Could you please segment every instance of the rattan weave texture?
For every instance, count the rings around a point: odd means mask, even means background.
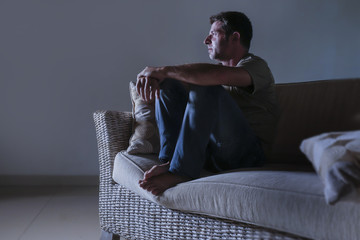
[[[128,112],[102,111],[96,111],[94,117],[98,146],[100,166],[100,182],[99,205],[100,224],[102,229],[108,232],[117,234],[127,239],[142,239],[147,240],[154,239],[158,240],[162,239],[166,240],[173,239],[220,239],[275,240],[286,240],[305,239],[294,235],[281,232],[252,225],[183,212],[169,209],[142,198],[112,180],[113,163],[115,156],[118,152],[127,148],[132,130],[132,114]]]

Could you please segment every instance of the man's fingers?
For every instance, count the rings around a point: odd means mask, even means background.
[[[150,100],[153,101],[155,100],[155,95],[157,88],[156,89],[157,80],[153,80],[152,83],[150,91]]]
[[[154,81],[152,81],[152,92],[150,93],[152,93],[151,97],[152,95],[152,100],[155,100],[155,98],[159,98],[160,96],[160,90],[159,81],[158,79],[154,79]]]
[[[136,83],[136,90],[139,95],[140,93],[141,84],[141,80],[139,76],[139,75],[138,75]]]
[[[154,90],[153,91],[155,96],[158,98],[160,97],[160,90],[159,81],[155,81],[154,84]]]
[[[136,89],[138,94],[143,98],[144,94],[143,95],[144,89],[145,79],[142,77],[138,77],[136,85]]]
[[[146,79],[145,78],[141,78],[141,83],[140,94],[141,98],[145,100],[145,85]]]
[[[156,90],[154,89],[152,89],[150,93],[150,101],[151,101],[155,100],[155,94]]]
[[[140,74],[139,73],[137,77],[138,77],[136,85],[136,89],[137,93],[141,96],[142,99],[148,102],[154,100],[156,96],[158,99],[159,95],[159,86],[158,79],[157,79],[146,77]]]
[[[145,83],[144,92],[145,96],[144,97],[145,101],[150,101],[150,91],[152,79],[150,79],[146,77],[145,79]]]

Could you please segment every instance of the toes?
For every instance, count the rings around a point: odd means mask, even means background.
[[[144,173],[144,179],[148,179],[152,177],[154,174],[154,172],[156,168],[156,166],[153,166],[152,168]]]
[[[150,178],[152,174],[151,175],[150,169],[148,172],[147,170],[144,174],[144,179],[149,179]]]
[[[150,192],[153,194],[157,196],[161,195],[164,191],[164,190],[160,188],[157,188],[152,191]]]
[[[152,193],[152,194],[157,196],[161,194],[163,191],[161,188],[162,187],[156,186],[152,186],[148,191]]]
[[[151,184],[153,183],[149,184],[148,183],[146,190],[150,192],[152,192],[157,189],[157,185],[155,184]]]
[[[146,190],[148,187],[150,183],[148,181],[140,180],[139,183],[140,187]]]
[[[140,187],[143,188],[143,189],[148,191],[151,192],[156,189],[157,185],[150,181],[142,181],[142,183],[140,183]]]
[[[153,189],[155,190],[151,191],[152,194],[158,196],[159,194],[157,189]]]
[[[146,184],[144,183],[141,187],[149,192],[150,192],[155,195],[160,195],[163,191],[159,185],[155,183],[151,182],[146,182]]]
[[[168,172],[162,174],[158,176],[154,176],[154,177],[147,179],[139,180],[139,183],[140,187],[148,191],[157,196],[161,194],[166,190],[178,184],[179,183],[184,182],[190,180],[190,179],[185,178],[175,175],[172,174]]]

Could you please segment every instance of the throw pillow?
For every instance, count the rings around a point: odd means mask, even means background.
[[[156,123],[155,116],[155,102],[148,102],[144,101],[136,91],[135,83],[130,82],[129,86],[131,99],[132,103],[132,110],[134,123],[133,127],[134,131],[130,139],[129,144],[127,151],[130,154],[137,154],[158,153],[159,149],[159,134]]]
[[[324,185],[324,191],[325,199],[328,204],[334,204],[339,201],[360,201],[360,131],[349,131],[347,132],[338,132],[326,133],[306,139],[301,144],[300,149],[312,163],[317,173],[320,177]]]

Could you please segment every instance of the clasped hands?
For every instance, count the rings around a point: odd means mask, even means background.
[[[137,75],[136,89],[138,94],[147,102],[151,102],[155,100],[155,97],[159,99],[160,91],[160,83],[164,80],[165,76],[164,71],[165,73],[164,68],[158,67],[147,67]]]

